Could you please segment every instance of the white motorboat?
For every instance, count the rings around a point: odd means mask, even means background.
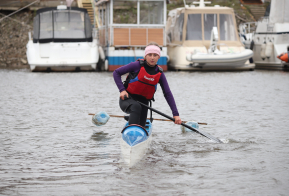
[[[239,28],[241,33],[241,38],[245,38],[243,41],[246,47],[252,49],[254,53],[253,60],[256,66],[256,69],[272,69],[279,70],[284,69],[286,65],[279,59],[276,57],[279,55],[287,52],[287,48],[289,44],[289,12],[288,14],[289,0],[271,0],[271,3],[267,9],[264,17],[259,21],[255,23],[256,28],[252,30],[252,23],[246,23],[240,24]]]
[[[218,71],[253,70],[255,66],[254,64],[250,64],[249,61],[253,54],[251,50],[246,50],[239,38],[237,31],[234,11],[232,8],[216,6],[212,7],[206,7],[205,2],[202,0],[199,2],[194,2],[200,4],[198,8],[193,5],[175,9],[169,12],[169,15],[166,28],[169,61],[168,68],[175,70],[202,70],[207,71],[211,70]]]
[[[61,5],[62,6],[48,8],[44,8],[37,10],[34,20],[33,39],[29,33],[29,40],[27,44],[27,55],[28,63],[30,66],[31,71],[65,71],[96,70],[99,57],[98,46],[96,37],[93,32],[89,16],[86,9],[74,7],[67,8],[67,6]]]

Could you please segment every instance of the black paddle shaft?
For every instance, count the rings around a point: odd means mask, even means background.
[[[188,124],[181,123],[181,125],[201,135],[217,142],[218,143],[223,143],[222,141],[217,138],[216,138],[212,136],[207,133],[200,131],[194,128],[187,125]],[[152,111],[153,111],[173,121],[174,123],[175,119],[155,109],[150,107],[147,105],[138,101],[136,101],[140,104],[146,107]]]

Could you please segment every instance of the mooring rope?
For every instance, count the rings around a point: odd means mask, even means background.
[[[0,22],[6,18],[11,16],[16,13],[32,5],[37,2],[40,2],[40,0],[37,0],[24,7],[6,16],[0,19]]]
[[[12,18],[8,18],[11,20],[15,22],[17,22],[25,26],[27,26],[31,28],[32,28],[32,26],[28,24],[25,24],[25,23]],[[5,16],[7,15],[0,13],[0,15]]]

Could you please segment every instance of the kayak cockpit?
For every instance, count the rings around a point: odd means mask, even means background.
[[[134,146],[146,140],[150,137],[152,129],[152,125],[150,121],[148,120],[147,120],[145,128],[139,125],[128,125],[128,123],[127,122],[122,132],[122,139],[130,146]]]

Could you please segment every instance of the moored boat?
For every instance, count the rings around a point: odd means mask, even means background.
[[[217,54],[211,53],[197,53],[192,55],[192,54],[187,55],[187,60],[193,62],[192,67],[200,68],[204,68],[207,70],[216,70],[216,67],[218,67],[218,70],[223,70],[221,69],[227,70],[227,69],[231,70],[235,69],[239,70],[244,69],[248,69],[248,66],[244,66],[247,60],[253,56],[253,52],[247,49],[243,51],[238,53],[221,53]]]
[[[27,55],[28,63],[30,66],[31,71],[67,71],[96,70],[99,57],[98,47],[96,35],[93,31],[90,19],[86,9],[74,7],[67,8],[67,6],[61,5],[60,6],[44,8],[37,10],[34,20],[33,31],[33,37],[29,36],[29,40],[27,44]]]
[[[253,23],[255,26],[255,28],[251,28],[252,23],[246,23],[240,24],[240,29],[241,35],[244,39],[243,41],[246,47],[254,51],[253,60],[255,64],[257,69],[278,70],[287,69],[287,65],[277,58],[277,56],[283,53],[287,53],[287,48],[289,44],[289,14],[287,10],[289,5],[289,0],[271,0],[270,4],[267,8],[265,15],[257,22]]]
[[[166,27],[169,61],[168,65],[171,70],[188,70],[192,71],[205,70],[215,71],[224,70],[228,71],[243,70],[253,70],[256,65],[248,63],[253,53],[252,51],[245,49],[237,34],[236,22],[233,9],[228,7],[222,7],[218,6],[210,7],[205,6],[206,1],[200,0],[198,7],[185,5],[185,7],[175,9],[170,11]]]
[[[122,135],[120,144],[121,146],[121,152],[124,163],[131,167],[141,160],[147,152],[150,146],[152,139],[152,123],[148,120],[147,120],[145,128],[139,125],[128,125],[128,123],[127,123],[122,131]]]

